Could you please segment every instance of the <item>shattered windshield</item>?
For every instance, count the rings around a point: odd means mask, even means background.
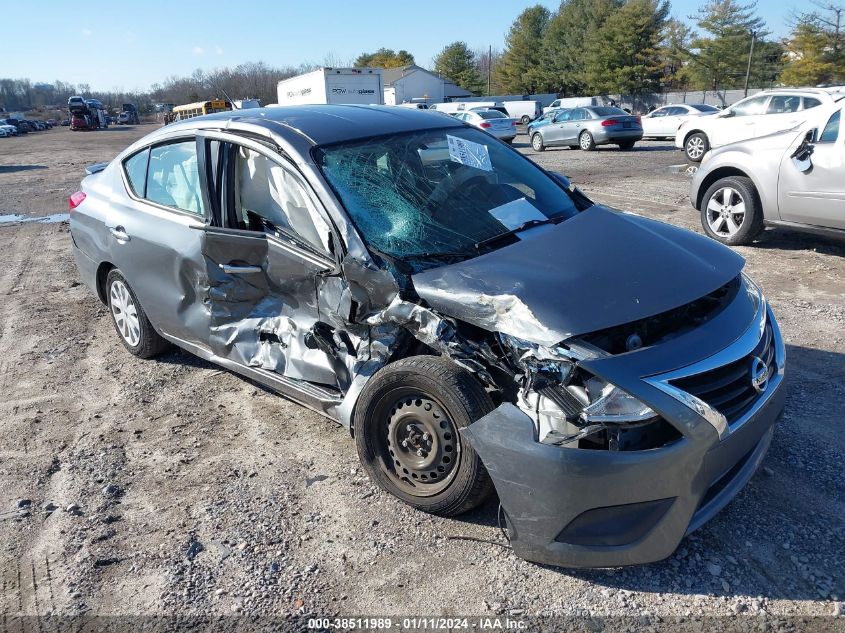
[[[566,191],[532,162],[482,131],[469,128],[449,128],[399,134],[363,141],[328,146],[315,150],[315,159],[342,202],[363,238],[372,249],[391,258],[410,262],[415,270],[436,266],[438,261],[465,259],[490,250],[497,236],[504,236],[525,224],[564,220],[577,214],[576,206]]]

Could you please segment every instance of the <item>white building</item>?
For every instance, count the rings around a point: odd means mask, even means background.
[[[410,65],[399,68],[387,68],[382,71],[384,86],[384,103],[388,105],[397,105],[414,101],[430,103],[439,103],[453,99],[469,97],[473,94],[457,86],[451,81],[432,72],[415,65]]]

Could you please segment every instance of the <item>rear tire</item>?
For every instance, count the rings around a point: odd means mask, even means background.
[[[521,123],[524,125],[528,125],[531,121],[530,117],[526,115],[525,115],[521,117]]]
[[[354,416],[354,433],[359,458],[369,477],[384,490],[417,509],[442,516],[452,516],[468,511],[485,501],[492,492],[492,482],[478,455],[461,436],[460,430],[493,410],[494,406],[489,396],[472,374],[448,360],[433,356],[417,356],[399,360],[384,367],[366,384],[357,403]]]
[[[688,136],[684,143],[684,149],[687,159],[691,162],[697,163],[701,161],[704,155],[710,149],[708,137],[703,132],[698,132]]]
[[[581,150],[586,151],[593,151],[596,146],[594,139],[591,133],[585,130],[580,133],[579,138],[579,146]]]
[[[533,149],[538,152],[542,152],[546,149],[541,135],[537,132],[532,135],[531,140],[531,144]]]
[[[748,177],[730,176],[719,180],[712,185],[703,196],[700,210],[702,226],[708,236],[727,245],[745,245],[753,241],[764,230],[764,219],[762,206],[754,184]]]
[[[128,351],[139,358],[151,358],[162,353],[170,348],[171,344],[160,336],[153,327],[131,288],[119,269],[115,268],[109,271],[106,281],[105,290],[112,321],[121,341]]]

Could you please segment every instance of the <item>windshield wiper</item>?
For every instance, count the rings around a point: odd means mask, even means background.
[[[477,250],[483,247],[494,243],[532,227],[550,224],[556,224],[566,218],[563,217],[553,217],[555,218],[537,219],[529,220],[512,229],[478,242],[474,245]]]
[[[405,256],[405,257],[415,259],[428,259],[441,260],[464,259],[478,255],[475,253],[465,251],[463,252],[434,252],[412,253]]]

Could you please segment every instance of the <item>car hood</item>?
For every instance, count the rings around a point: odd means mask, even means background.
[[[743,267],[744,259],[718,242],[677,227],[596,205],[549,230],[476,258],[414,274],[412,280],[417,294],[438,312],[490,331],[498,331],[542,345],[553,345],[569,337],[635,321],[684,305],[713,291],[737,276]]]

